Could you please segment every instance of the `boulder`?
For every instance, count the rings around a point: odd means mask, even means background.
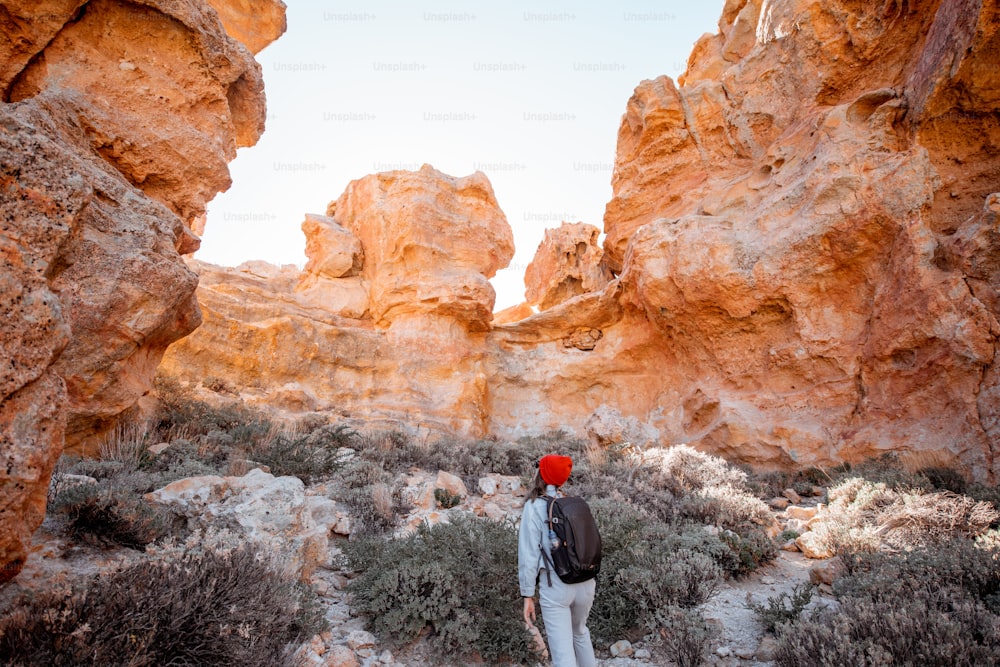
[[[329,565],[328,536],[336,517],[326,503],[305,495],[303,482],[295,477],[277,477],[256,469],[241,477],[200,476],[176,481],[146,495],[146,499],[163,506],[176,516],[184,518],[190,529],[229,531],[243,539],[259,542],[271,552],[285,556],[292,570],[306,580],[316,567]]]

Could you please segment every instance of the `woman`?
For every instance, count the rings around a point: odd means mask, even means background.
[[[519,534],[519,582],[523,603],[523,616],[526,623],[532,625],[536,617],[534,593],[538,581],[541,611],[545,626],[549,651],[554,667],[595,667],[596,661],[589,631],[586,624],[595,594],[595,579],[575,584],[565,584],[552,572],[546,572],[551,539],[543,539],[547,534],[547,502],[543,496],[558,497],[560,488],[569,478],[572,468],[572,460],[569,456],[546,455],[539,462],[533,485],[529,491],[523,510]],[[547,551],[545,557],[540,549]]]

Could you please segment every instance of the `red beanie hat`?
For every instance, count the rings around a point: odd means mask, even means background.
[[[569,477],[572,469],[572,459],[568,456],[556,455],[553,454],[542,457],[539,463],[539,470],[542,480],[547,483],[558,487],[564,484]]]

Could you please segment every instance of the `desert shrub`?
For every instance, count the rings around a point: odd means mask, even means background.
[[[633,472],[628,464],[620,461],[612,460],[604,465],[601,470],[585,470],[572,485],[570,493],[588,498],[608,497],[612,493],[623,502],[628,502],[644,510],[660,521],[666,523],[675,523],[683,512],[682,501],[667,488],[657,485],[655,479],[648,479],[641,468],[633,474],[631,483],[624,480]]]
[[[768,597],[766,606],[753,601],[748,597],[748,605],[767,632],[774,632],[780,625],[798,620],[812,599],[815,588],[812,584],[806,583],[793,585],[791,594],[783,592],[776,596]]]
[[[440,488],[435,488],[434,493],[435,502],[437,506],[443,509],[449,509],[455,507],[461,503],[463,499],[463,496],[459,494],[451,494],[448,490]]]
[[[802,496],[809,496],[814,486],[824,487],[833,482],[834,471],[829,472],[817,467],[808,467],[803,469],[755,472],[748,473],[748,488],[758,497],[765,500],[781,496],[785,489],[791,488]]]
[[[185,437],[192,438],[215,431],[227,431],[238,428],[258,432],[266,432],[270,427],[270,420],[260,410],[255,410],[236,400],[220,404],[210,404],[198,399],[175,379],[160,375],[155,378],[154,383],[159,404],[155,420],[152,426],[160,440],[171,441],[174,434],[183,433]]]
[[[520,620],[521,601],[517,585],[517,530],[512,522],[458,517],[452,523],[420,527],[414,534],[387,542],[384,538],[372,537],[350,542],[343,547],[348,567],[361,572],[349,585],[354,609],[367,616],[369,628],[386,641],[399,644],[412,641],[426,629],[430,629],[430,642],[443,654],[467,656],[476,652],[491,663],[506,660],[526,662],[532,658],[528,636]]]
[[[323,629],[323,617],[304,586],[270,566],[262,554],[246,546],[228,553],[204,551],[165,561],[148,560],[96,578],[75,592],[53,592],[20,599],[0,621],[0,663],[13,666],[128,665],[184,665],[229,664],[270,666],[291,663],[290,645],[302,641]]]
[[[860,553],[843,557],[848,572],[833,585],[841,601],[836,609],[818,610],[780,628],[777,664],[786,667],[853,664],[862,665],[996,665],[1000,660],[1000,545],[981,545],[965,538],[897,553]]]
[[[690,609],[670,608],[660,615],[660,642],[679,667],[697,667],[705,663],[705,656],[713,634],[705,620],[698,611]]]
[[[963,475],[953,468],[945,466],[930,466],[919,469],[917,473],[928,480],[934,489],[950,491],[957,494],[963,494],[967,491],[968,484]]]
[[[746,472],[730,464],[721,458],[700,452],[686,445],[676,445],[671,447],[651,449],[642,453],[643,465],[658,474],[663,481],[664,486],[674,486],[681,490],[691,492],[699,490],[705,487],[729,485],[735,487],[744,487],[748,479]]]
[[[120,486],[103,482],[98,484],[83,484],[71,487],[58,494],[52,504],[51,511],[66,516],[70,532],[79,538],[102,541],[107,541],[131,548],[140,549],[164,536],[169,531],[169,522],[166,514],[158,508],[144,500],[130,485]]]
[[[992,505],[994,509],[1000,512],[1000,486],[990,486],[979,483],[973,483],[968,486],[967,490],[967,494],[974,499],[978,501],[986,502]],[[990,525],[994,528],[1000,527],[1000,517]]]
[[[601,499],[590,502],[602,532],[603,561],[589,627],[596,644],[606,646],[626,636],[642,634],[656,629],[663,611],[672,607],[693,607],[707,600],[715,590],[723,574],[713,555],[726,551],[715,538],[700,528],[681,530],[658,521],[653,517],[628,503],[617,502],[613,499]],[[715,539],[715,550],[710,546]]]
[[[907,470],[895,453],[886,453],[877,458],[872,458],[853,466],[845,464],[843,470],[836,478],[860,478],[872,483],[879,484],[892,491],[910,491],[914,490],[933,491],[933,486],[929,480],[921,474]]]
[[[1000,663],[1000,619],[981,604],[964,596],[954,588],[924,588],[906,598],[896,596],[884,600],[867,596],[843,600],[837,610],[821,610],[806,616],[801,622],[781,626],[775,660],[778,667],[838,667],[845,665],[920,667],[987,667]]]
[[[777,548],[773,540],[762,531],[758,529],[750,529],[739,533],[728,530],[721,531],[719,535],[721,540],[730,550],[732,557],[729,561],[732,565],[726,570],[728,574],[737,578],[742,577],[757,569],[764,564],[774,560],[777,555]]]
[[[269,436],[252,445],[248,452],[250,457],[256,462],[267,465],[275,476],[289,475],[298,477],[308,484],[318,478],[332,474],[344,466],[342,448],[351,444],[354,436],[353,431],[342,425],[321,428],[306,434],[297,434],[293,432],[274,432]]]
[[[834,587],[836,594],[846,597],[869,595],[882,598],[898,595],[904,598],[932,585],[950,586],[962,591],[969,596],[992,607],[996,613],[1000,613],[1000,606],[995,606],[1000,594],[1000,545],[981,545],[966,539],[956,539],[949,542],[927,546],[900,553],[867,553],[849,554],[842,558],[849,576],[839,578]]]
[[[921,488],[893,488],[884,482],[874,482],[857,477],[849,477],[831,488],[829,492],[830,504],[819,523],[813,524],[812,530],[822,544],[835,553],[875,551],[884,545],[897,549],[906,549],[930,543],[950,540],[957,536],[975,537],[985,532],[1000,516],[992,505],[946,491],[929,492]]]

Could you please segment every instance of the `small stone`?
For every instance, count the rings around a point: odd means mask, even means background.
[[[376,641],[375,637],[369,632],[361,630],[357,630],[350,633],[346,640],[347,646],[353,650],[358,651],[358,649],[374,647]]]
[[[753,658],[755,654],[755,650],[747,647],[741,647],[734,650],[734,655],[739,658],[743,660],[749,660]]]
[[[388,650],[384,650],[379,657],[379,662],[382,664],[392,664],[394,660],[392,653]]]
[[[831,558],[834,554],[830,548],[822,542],[820,536],[813,532],[807,532],[796,538],[796,544],[801,552],[807,557],[813,559],[824,559]]]
[[[439,471],[434,485],[435,489],[441,489],[453,496],[458,496],[462,498],[466,497],[468,493],[467,487],[459,477],[445,471]]]
[[[149,447],[148,451],[155,456],[157,456],[170,447],[170,443],[166,442],[160,442],[162,443],[155,444]]]
[[[813,485],[810,490],[811,495],[815,497],[822,497],[826,495],[826,491],[824,487]]]
[[[629,657],[633,655],[634,650],[630,642],[626,640],[620,640],[611,645],[610,652],[613,657]]]
[[[123,71],[132,71],[136,70],[136,66],[133,63],[123,60],[119,64],[119,69]]]
[[[800,534],[807,530],[807,524],[799,519],[790,519],[785,522],[785,529],[793,531]]]
[[[773,577],[767,576],[763,576],[760,580],[762,584],[768,585],[772,585],[776,583],[776,581]]]
[[[728,657],[732,655],[732,649],[727,646],[721,646],[716,649],[716,655],[724,658]]]
[[[777,511],[781,511],[786,509],[790,503],[789,499],[781,497],[783,498],[773,498],[767,502],[770,508]]]
[[[791,539],[781,545],[780,549],[784,551],[791,552],[798,552],[800,551],[794,539]]]
[[[810,569],[809,574],[810,582],[817,585],[825,584],[831,587],[835,580],[844,574],[846,569],[842,561],[838,557],[828,561],[814,564]]]
[[[816,507],[810,507],[790,506],[786,512],[787,516],[791,518],[803,521],[807,521],[815,517],[818,511]]]
[[[791,488],[788,488],[783,491],[782,495],[789,500],[794,504],[799,504],[801,501],[801,496]]]
[[[633,658],[640,660],[647,660],[651,659],[652,655],[649,649],[641,648],[634,651]]]
[[[329,648],[324,656],[323,667],[359,667],[359,663],[354,653],[347,647],[342,645],[338,645]]]
[[[314,590],[318,596],[322,597],[326,597],[330,590],[330,585],[326,580],[319,579],[312,584]]]

